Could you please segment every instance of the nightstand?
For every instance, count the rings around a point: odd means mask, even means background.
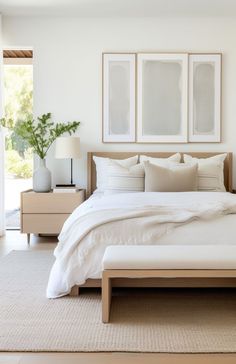
[[[25,191],[21,193],[21,232],[27,234],[28,245],[30,242],[30,233],[41,234],[47,234],[58,235],[65,221],[73,211],[77,207],[85,200],[85,190],[82,189],[75,193],[57,193],[53,192],[45,193],[37,193],[32,190]]]

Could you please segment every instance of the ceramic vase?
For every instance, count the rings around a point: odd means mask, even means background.
[[[33,174],[33,190],[36,192],[49,192],[51,189],[51,174],[50,170],[46,167],[46,160],[44,159],[40,159],[39,162],[39,166],[35,171]]]

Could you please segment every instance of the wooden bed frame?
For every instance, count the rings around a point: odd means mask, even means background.
[[[236,279],[221,279],[212,277],[211,279],[191,278],[170,278],[166,279],[160,278],[130,279],[130,280],[119,278],[113,280],[113,287],[235,287],[236,283]],[[96,188],[96,167],[93,160],[93,156],[103,157],[115,159],[123,159],[142,154],[145,155],[156,158],[166,158],[177,152],[88,152],[87,157],[87,198],[93,193]],[[224,182],[227,191],[232,192],[232,153],[228,152],[224,164]],[[71,291],[71,295],[79,295],[79,287],[101,287],[101,279],[88,279],[85,284],[78,286],[74,286]],[[180,154],[183,160],[183,153],[189,154],[194,157],[201,158],[208,158],[225,152],[185,152]]]

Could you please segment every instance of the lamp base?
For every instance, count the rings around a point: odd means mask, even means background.
[[[56,187],[76,187],[76,185],[74,184],[56,184]]]

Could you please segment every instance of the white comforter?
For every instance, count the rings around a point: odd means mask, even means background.
[[[82,284],[89,278],[101,278],[101,263],[105,248],[109,245],[126,244],[170,244],[175,234],[175,245],[178,238],[177,230],[186,230],[187,224],[189,229],[187,234],[181,234],[188,237],[190,245],[198,238],[198,231],[202,230],[202,226],[213,226],[212,230],[214,238],[208,234],[204,237],[199,234],[199,243],[219,243],[219,235],[224,237],[220,242],[227,244],[236,243],[236,214],[236,200],[236,196],[228,193],[201,192],[167,193],[144,193],[119,194],[106,196],[96,194],[75,210],[65,223],[59,238],[59,243],[55,251],[56,260],[51,270],[47,290],[47,297],[54,298],[68,294],[75,284]],[[233,233],[228,242],[225,237],[226,231],[224,218],[231,217],[230,225]],[[179,244],[187,243],[181,240]],[[192,234],[188,233],[192,228]],[[172,234],[172,239],[168,239]]]

